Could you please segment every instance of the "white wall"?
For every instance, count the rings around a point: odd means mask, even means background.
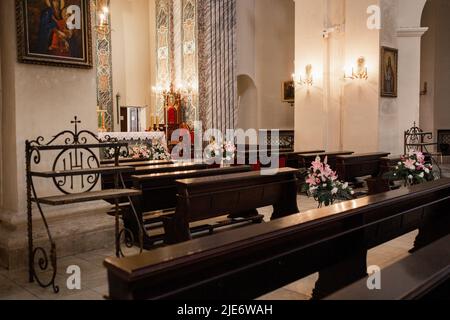
[[[256,28],[255,19],[255,0],[250,0],[240,1],[238,0],[236,4],[237,6],[237,30],[236,37],[237,49],[236,47],[237,55],[237,75],[248,75],[250,78],[255,79],[255,37]]]
[[[395,154],[400,154],[401,145],[399,145],[399,140],[403,138],[399,124],[399,117],[401,116],[399,112],[398,99],[394,98],[380,97],[379,120],[379,149],[388,152]],[[398,48],[397,34],[398,26],[398,2],[390,0],[380,0],[380,3],[382,11],[382,28],[380,34],[380,45],[392,48]]]
[[[155,43],[156,39],[155,22],[154,0],[111,0],[112,40],[113,89],[114,95],[121,93],[121,106],[148,106],[147,112],[150,113],[150,109],[154,108],[155,100],[152,96],[151,88],[155,85],[156,79],[156,60]],[[116,130],[119,129],[116,122]]]
[[[1,24],[0,24],[2,55],[3,113],[2,125],[3,146],[8,152],[3,154],[3,173],[4,195],[3,210],[8,210],[24,218],[26,209],[25,178],[25,140],[32,139],[42,136],[49,138],[58,132],[71,127],[70,122],[76,114],[83,121],[82,126],[88,130],[95,131],[97,127],[96,118],[96,74],[94,69],[78,69],[30,65],[17,63],[15,27],[15,11],[14,0],[5,0],[0,2]]]
[[[324,149],[328,150],[349,149],[356,152],[366,152],[378,150],[378,97],[379,31],[367,29],[367,7],[375,2],[367,0],[320,1],[296,0],[296,73],[303,74],[305,65],[312,64],[313,68],[317,73],[313,88],[308,89],[302,88],[297,90],[295,125],[296,129],[296,149]],[[345,66],[355,66],[357,59],[361,56],[365,57],[369,75],[369,80],[343,80]],[[321,32],[326,28],[337,27],[341,26],[345,21],[345,29],[337,28],[324,39]]]
[[[294,70],[295,35],[295,25],[294,2],[290,0],[250,0],[242,1],[238,0],[237,5],[237,65],[238,75],[248,75],[253,81],[256,88],[256,99],[250,99],[254,96],[252,91],[245,96],[241,96],[239,110],[240,114],[256,119],[238,119],[243,126],[254,125],[254,129],[281,129],[292,130],[294,126],[294,109],[288,104],[282,102],[281,89],[282,81],[289,81]],[[246,82],[238,83],[239,91],[245,95]]]
[[[430,132],[434,132],[436,127],[435,124],[435,107],[436,78],[436,57],[437,35],[437,29],[439,25],[437,17],[437,6],[435,1],[431,1],[425,6],[422,18],[422,26],[430,27],[427,33],[422,37],[421,50],[422,54],[421,61],[421,86],[426,82],[428,83],[428,91],[426,95],[421,96],[420,103],[420,127],[424,130]]]
[[[298,75],[304,74],[305,66],[311,64],[316,75],[313,86],[307,89],[303,88],[296,90],[295,112],[295,136],[296,150],[322,149],[326,140],[326,130],[327,116],[324,109],[323,98],[323,73],[324,51],[324,41],[321,33],[324,26],[324,21],[325,9],[323,1],[295,0],[295,73]]]
[[[427,28],[421,28],[421,16],[426,0],[398,0],[397,33],[397,40],[399,52],[399,78],[398,97],[397,101],[399,114],[398,121],[399,125],[398,130],[399,137],[397,143],[397,154],[403,153],[404,149],[404,132],[413,126],[414,122],[419,124],[420,118],[420,80],[421,42],[423,34],[427,32]]]
[[[304,65],[310,63],[323,77],[323,81],[315,81],[314,87],[308,90],[298,90],[297,95],[295,120],[297,149],[349,149],[356,152],[372,152],[380,150],[398,154],[403,153],[403,133],[419,118],[420,64],[420,39],[426,28],[420,28],[420,17],[425,0],[332,0],[318,1],[296,0],[296,73],[303,73]],[[399,48],[399,79],[398,98],[380,98],[379,79],[380,46]],[[365,57],[369,75],[369,80],[343,80],[343,68],[351,70],[359,56]],[[382,11],[382,30],[370,30],[367,26],[368,15],[367,8],[379,4]],[[332,32],[327,40],[322,40],[319,35],[324,28],[345,23],[344,33]]]
[[[258,128],[258,99],[257,90],[254,82],[252,78],[247,75],[241,75],[237,77],[237,82],[239,101],[238,115],[238,119],[237,128],[246,130],[254,128]]]
[[[365,57],[369,75],[369,80],[346,80],[344,93],[343,116],[343,149],[359,152],[373,152],[378,151],[379,99],[379,30],[371,30],[367,28],[367,22],[368,16],[366,12],[369,6],[378,3],[378,1],[368,0],[346,0],[346,9],[345,46],[345,66],[356,66],[357,60],[360,56]]]
[[[259,129],[281,129],[292,130],[294,127],[294,109],[290,104],[282,102],[281,89],[281,85],[283,81],[289,81],[294,70],[295,50],[295,21],[294,2],[291,0],[257,0],[255,4],[255,18],[256,22],[255,43],[255,67],[256,75],[255,80],[258,90],[259,120]]]

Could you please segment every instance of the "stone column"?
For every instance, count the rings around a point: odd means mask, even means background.
[[[421,38],[428,29],[420,27],[409,27],[407,28],[399,28],[397,32],[398,39],[399,57],[398,73],[399,77],[398,86],[398,97],[399,131],[398,152],[403,154],[404,136],[404,132],[413,126],[414,122],[419,125],[420,117],[420,87],[421,43]]]

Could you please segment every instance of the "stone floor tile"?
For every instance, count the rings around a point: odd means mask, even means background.
[[[107,272],[105,268],[104,270],[96,273],[91,274],[85,277],[82,277],[82,287],[85,288],[92,289],[97,288],[107,283]]]
[[[281,301],[285,300],[294,301],[299,301],[310,300],[310,297],[301,294],[284,288],[283,288],[258,298],[257,300],[263,301],[268,300]]]
[[[106,284],[103,285],[95,288],[92,288],[92,290],[100,294],[104,297],[108,296],[109,292],[108,285]]]
[[[86,290],[71,295],[58,298],[58,300],[72,300],[76,301],[89,300],[94,300],[92,301],[99,300],[104,300],[104,296],[99,293],[92,290]]]
[[[10,297],[20,295],[25,292],[26,292],[23,288],[13,281],[9,279],[2,276],[0,276],[0,300],[6,299],[10,300]]]
[[[298,281],[284,287],[285,288],[292,291],[296,292],[305,296],[311,297],[312,293],[313,290],[318,279],[318,273],[317,273]]]
[[[1,292],[0,295],[0,300],[19,301],[24,301],[39,300],[38,297],[37,297],[29,292],[21,288],[21,289],[19,292],[13,293],[4,297],[1,297]]]

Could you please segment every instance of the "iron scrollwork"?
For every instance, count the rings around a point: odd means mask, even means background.
[[[429,142],[433,140],[433,133],[429,132],[425,132],[414,123],[413,127],[405,132],[404,144],[405,150],[405,155],[412,151],[419,151],[429,156],[433,165],[433,168],[438,168],[434,172],[435,178],[440,179],[442,175],[442,169],[437,159],[433,155],[428,148],[428,146],[437,146],[437,143]]]
[[[119,165],[119,156],[122,148],[128,149],[127,145],[109,137],[100,140],[95,133],[85,130],[78,131],[78,126],[81,122],[76,116],[72,122],[75,131],[65,130],[54,136],[47,144],[42,136],[32,141],[26,141],[27,203],[29,262],[29,282],[36,282],[43,288],[51,287],[56,294],[61,289],[56,285],[57,265],[57,254],[56,245],[38,195],[36,191],[32,167],[40,165],[43,151],[59,151],[52,165],[52,173],[59,173],[52,178],[55,187],[64,194],[91,192],[99,182],[101,170],[97,173],[83,175],[81,171],[75,174],[76,170],[88,170],[100,168],[100,159],[92,149],[110,148],[114,150],[115,165]],[[33,202],[34,202],[45,227],[46,235],[50,244],[49,250],[41,246],[34,248],[33,235]],[[124,238],[125,246],[129,247],[136,243],[133,235],[127,229],[119,231],[119,204],[116,200],[116,256],[124,256],[121,246],[121,238]],[[144,227],[137,219],[141,230],[139,243],[142,253]],[[122,174],[118,174],[116,178],[116,188],[120,187],[121,182],[124,189]],[[49,275],[51,279],[46,281],[42,279],[42,273]],[[129,200],[136,219],[138,218],[130,197]]]

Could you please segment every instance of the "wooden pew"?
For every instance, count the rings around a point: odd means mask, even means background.
[[[305,151],[285,152],[280,152],[280,166],[283,167],[300,168],[298,159],[299,155],[314,154],[324,153],[326,151],[324,150],[314,150],[312,151]]]
[[[399,187],[399,185],[387,179],[384,175],[389,172],[398,165],[401,160],[401,156],[388,156],[390,157],[380,158],[380,165],[379,172],[377,177],[372,177],[366,180],[368,188],[368,194],[371,195],[388,191]]]
[[[303,153],[298,155],[298,163],[299,161],[298,167],[306,169],[310,167],[312,162],[314,162],[318,155],[321,159],[322,162],[323,160],[324,162],[325,158],[328,158],[328,163],[332,169],[336,170],[336,160],[338,156],[348,155],[352,155],[354,153],[350,151],[335,151],[337,152],[333,152],[311,153]]]
[[[385,157],[380,159],[380,170],[379,174],[381,175],[385,174],[389,172],[398,165],[398,164],[401,160],[401,156],[388,156],[390,157]]]
[[[194,170],[200,170],[208,168],[208,165],[204,163],[188,162],[177,162],[175,163],[159,165],[160,164],[154,165],[139,166],[134,168],[134,170],[123,174],[123,178],[124,182],[127,187],[133,187],[133,179],[130,177],[133,175],[144,175],[161,173],[181,171]],[[114,181],[112,176],[105,176],[102,180],[102,189],[111,189],[114,185]]]
[[[228,167],[208,169],[189,170],[183,171],[156,173],[144,175],[135,175],[131,176],[134,188],[142,191],[142,195],[133,199],[138,216],[142,224],[146,230],[151,231],[162,227],[163,218],[174,214],[177,201],[177,192],[176,181],[182,179],[205,177],[220,175],[225,175],[252,171],[250,166],[236,166],[234,167]],[[139,235],[139,230],[134,217],[127,206],[123,206],[124,212],[123,219],[126,229],[131,231],[137,240]],[[144,249],[150,249],[156,242],[165,240],[164,233],[159,233],[153,234],[152,235],[144,234]]]
[[[173,164],[173,160],[146,160],[122,159],[120,162],[120,166],[126,166],[131,167],[134,169],[123,174],[124,180],[128,182],[127,185],[131,186],[130,179],[130,175],[134,173],[135,168],[140,167],[159,166],[164,165],[168,165]],[[102,175],[101,180],[102,188],[103,190],[110,189],[114,187],[114,176],[105,174],[106,175]],[[114,160],[104,160],[100,162],[102,167],[111,167],[115,166]]]
[[[134,175],[131,177],[134,182],[134,188],[141,190],[143,194],[139,202],[141,212],[148,212],[158,210],[171,209],[176,207],[177,203],[177,187],[176,182],[177,180],[216,176],[240,173],[248,172],[252,171],[250,166],[234,166],[232,167],[223,167],[219,168],[190,170],[172,172],[148,174],[144,175]]]
[[[338,156],[336,159],[336,169],[339,179],[344,181],[351,182],[360,177],[368,176],[377,177],[380,173],[380,169],[381,159],[385,157],[389,156],[389,153],[381,152],[375,153],[358,154]]]
[[[367,279],[363,279],[337,292],[326,298],[326,300],[413,300],[435,298],[444,298],[443,293],[447,299],[450,298],[450,236],[447,236],[418,251],[412,255],[386,268],[381,271],[381,290],[369,290],[367,286]]]
[[[171,164],[174,162],[171,160],[150,160],[130,159],[123,159],[122,161],[121,159],[119,165],[129,166],[136,167],[148,166],[159,165],[164,165]],[[104,160],[100,162],[102,166],[114,166],[115,164],[114,160]]]
[[[137,299],[254,299],[319,271],[320,275],[314,294],[315,298],[325,297],[367,276],[367,250],[389,241],[419,228],[419,236],[415,246],[421,248],[450,233],[450,217],[447,212],[450,201],[450,178],[355,200],[275,220],[270,222],[229,231],[152,251],[139,256],[121,259],[107,258],[104,264],[108,271],[109,299]]]
[[[298,170],[290,168],[283,168],[270,175],[264,175],[259,172],[255,172],[182,180],[177,181],[178,195],[176,213],[164,221],[166,234],[168,243],[176,243],[191,240],[190,223],[227,215],[233,218],[248,218],[257,222],[261,222],[262,218],[255,209],[273,205],[272,220],[299,212],[297,204],[297,180],[296,175]],[[233,221],[227,221],[227,225]],[[219,223],[219,227],[224,225]]]
[[[288,151],[279,150],[278,155],[279,153],[279,162],[281,168],[286,167],[294,168],[298,168],[298,156],[302,154],[314,154],[323,153],[326,151],[322,150]],[[238,155],[242,155],[245,159],[245,164],[251,164],[250,161],[253,158],[257,159],[257,164],[253,164],[255,170],[260,170],[262,166],[259,160],[259,154],[260,150],[261,150],[259,146],[251,146],[247,145],[243,154],[239,152],[242,148],[238,148],[238,154]],[[264,147],[265,152],[270,155],[270,148]],[[237,156],[236,160],[239,158]]]
[[[163,218],[170,216],[174,214],[177,201],[177,190],[176,181],[182,179],[234,174],[238,173],[251,172],[251,166],[236,166],[229,167],[182,171],[159,173],[144,175],[135,175],[131,177],[134,182],[134,188],[142,191],[142,195],[133,199],[138,214],[138,218],[141,219],[142,224],[147,230],[152,231],[157,228],[162,226]],[[137,239],[139,229],[131,213],[125,210],[124,221],[125,225],[128,230],[132,231]],[[144,235],[144,249],[150,249],[157,241],[163,241],[165,237],[163,233],[161,234]]]

